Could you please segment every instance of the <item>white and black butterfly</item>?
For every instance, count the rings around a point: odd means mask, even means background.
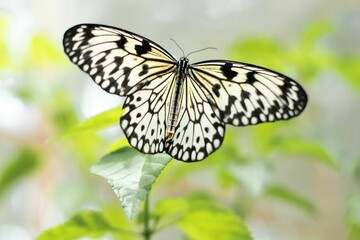
[[[126,97],[123,107],[124,113],[120,120],[120,124],[131,146],[143,153],[155,154],[164,151],[176,159],[184,161],[195,161],[203,159],[220,147],[223,141],[226,123],[236,126],[251,125],[285,119],[289,119],[300,114],[306,106],[307,96],[302,87],[295,81],[281,74],[265,68],[245,63],[223,60],[211,60],[190,64],[186,57],[182,57],[178,60],[160,46],[149,39],[128,31],[110,26],[91,24],[81,24],[68,29],[64,35],[63,43],[65,52],[73,63],[77,65],[93,79],[101,88],[110,93]]]

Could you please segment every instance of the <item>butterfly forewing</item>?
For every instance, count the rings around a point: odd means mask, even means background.
[[[288,119],[300,114],[306,106],[307,100],[306,94],[302,87],[293,80],[283,75],[268,69],[248,64],[236,62],[218,60],[220,61],[206,61],[195,64],[190,68],[190,73],[197,82],[202,83],[204,92],[214,108],[219,110],[221,114],[221,120],[225,123],[240,126],[251,125],[266,122],[270,122],[282,119]]]
[[[127,31],[108,26],[88,24],[82,24],[70,28],[64,35],[63,43],[66,53],[73,63],[77,64],[82,70],[89,74],[94,81],[105,90],[111,93],[123,96],[131,94],[149,81],[157,77],[158,73],[165,73],[173,70],[176,64],[175,60],[172,56],[159,46],[151,41],[145,38]]]
[[[126,97],[124,104],[124,113],[120,120],[120,124],[130,144],[135,148],[144,153],[156,153],[165,151],[176,159],[184,161],[197,161],[203,159],[220,147],[223,141],[226,124],[242,126],[291,118],[300,114],[306,106],[307,97],[305,92],[300,85],[293,80],[283,75],[268,69],[249,64],[224,60],[205,61],[190,65],[185,57],[178,61],[160,46],[146,38],[128,31],[109,26],[90,24],[82,24],[70,28],[64,35],[63,41],[65,53],[69,56],[70,60],[91,76],[95,83],[108,92]]]

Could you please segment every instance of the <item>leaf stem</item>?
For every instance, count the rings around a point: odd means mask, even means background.
[[[151,229],[150,230],[149,208],[149,196],[151,195],[148,195],[144,202],[144,229],[143,233],[144,237],[144,240],[150,240],[151,238],[152,233],[153,233]]]

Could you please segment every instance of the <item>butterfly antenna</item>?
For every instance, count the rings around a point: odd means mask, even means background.
[[[170,40],[174,42],[181,51],[183,55],[184,58],[185,54],[183,50],[180,46],[174,39],[170,38]]]
[[[211,47],[208,47],[194,51],[191,52],[186,55],[186,58],[188,58],[188,56],[194,53],[200,52],[206,50],[217,50],[217,48]]]

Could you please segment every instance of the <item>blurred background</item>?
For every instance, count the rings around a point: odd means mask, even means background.
[[[13,0],[0,2],[0,239],[26,240],[35,238],[44,230],[61,223],[81,209],[97,209],[119,215],[118,223],[130,227],[136,223],[126,221],[115,195],[105,180],[90,173],[89,168],[105,154],[109,145],[124,137],[119,126],[115,125],[97,133],[92,132],[67,138],[59,138],[67,131],[85,119],[122,104],[123,99],[106,93],[93,83],[90,78],[68,60],[62,50],[62,37],[67,28],[80,23],[98,23],[120,27],[147,37],[158,43],[178,58],[182,56],[180,49],[169,39],[173,37],[186,53],[206,47],[216,47],[217,51],[210,50],[190,55],[192,62],[209,59],[230,59],[255,64],[281,72],[297,80],[306,90],[309,96],[309,103],[303,114],[293,120],[242,128],[228,127],[224,145],[206,160],[195,164],[186,164],[174,161],[166,168],[152,193],[152,202],[165,198],[180,198],[199,193],[208,195],[218,202],[230,208],[242,217],[256,239],[360,239],[360,125],[360,1],[356,0],[286,0],[224,0],[176,1],[172,0],[130,1],[119,0],[97,1],[79,0],[73,1]],[[159,234],[157,239],[164,239],[170,235],[174,239],[184,239],[175,227]]]

